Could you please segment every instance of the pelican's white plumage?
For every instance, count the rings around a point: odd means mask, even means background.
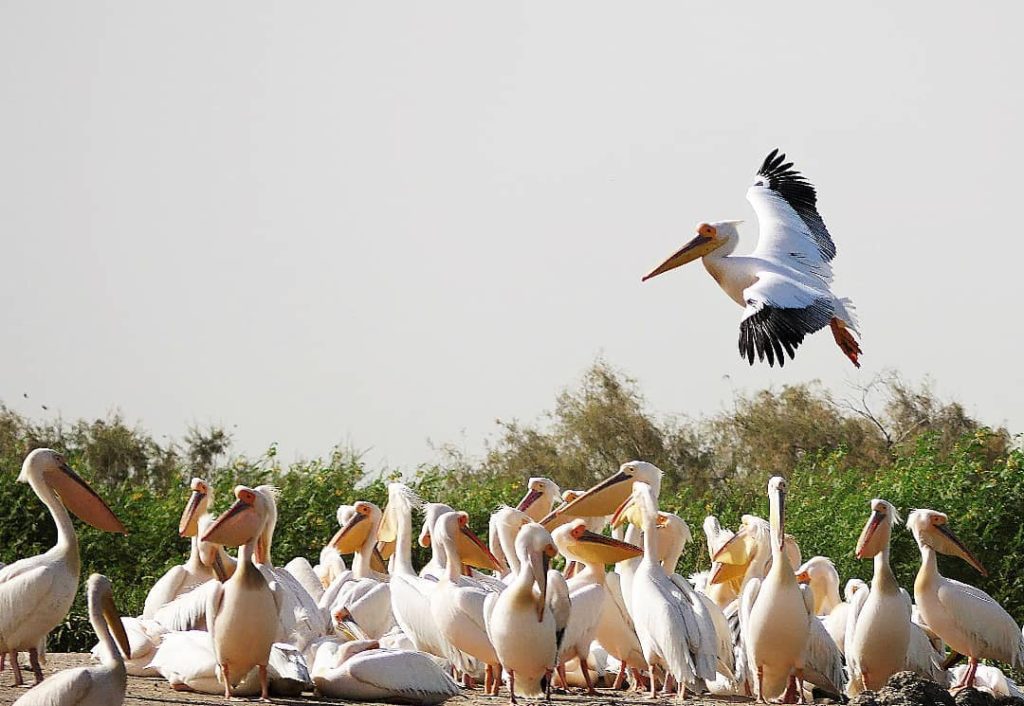
[[[127,684],[127,676],[122,653],[130,651],[129,642],[113,600],[113,595],[109,579],[99,574],[93,574],[88,579],[87,590],[90,622],[103,647],[100,651],[100,665],[65,670],[56,674],[24,695],[15,702],[15,706],[118,706],[123,703]]]
[[[994,659],[1014,667],[1024,667],[1024,640],[1020,628],[1002,606],[980,589],[942,576],[937,570],[937,552],[960,557],[983,574],[988,575],[983,566],[949,528],[946,514],[931,510],[915,510],[908,516],[907,525],[914,535],[921,553],[921,565],[915,581],[914,592],[916,605],[925,623],[952,649],[968,657],[970,668],[964,673],[961,685],[973,685],[979,658]]]
[[[830,325],[837,343],[845,355],[859,368],[860,346],[850,331],[857,332],[852,303],[831,293],[832,261],[836,253],[835,245],[818,211],[815,187],[774,149],[764,161],[746,195],[758,217],[760,234],[757,246],[749,256],[731,256],[738,242],[737,220],[700,224],[696,237],[645,276],[644,281],[701,257],[706,269],[730,297],[745,309],[740,326],[739,349],[742,357],[753,363],[754,357],[783,365],[787,357],[792,358],[805,336]]]
[[[87,523],[102,530],[125,533],[125,528],[102,499],[71,469],[62,455],[50,449],[36,449],[27,455],[17,481],[28,483],[39,499],[47,506],[57,528],[57,544],[43,554],[16,561],[0,570],[0,655],[29,651],[37,683],[44,678],[38,660],[38,650],[46,635],[66,618],[77,591],[81,565],[77,536],[66,506]],[[17,686],[23,683],[15,654],[11,661]]]

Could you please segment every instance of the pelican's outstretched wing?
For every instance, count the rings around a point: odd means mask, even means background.
[[[816,278],[827,287],[832,278],[830,262],[836,255],[835,245],[817,209],[815,188],[802,174],[794,169],[776,149],[769,154],[759,170],[755,183],[748,191],[747,197],[756,212],[760,227],[760,238],[753,256]]]
[[[768,359],[769,365],[773,366],[776,359],[782,367],[787,355],[792,359],[798,346],[802,343],[805,336],[821,329],[829,324],[834,315],[834,297],[825,289],[816,289],[808,285],[772,272],[763,272],[758,274],[758,281],[743,291],[746,307],[740,326],[739,345],[740,355],[753,364],[756,351],[758,360]]]

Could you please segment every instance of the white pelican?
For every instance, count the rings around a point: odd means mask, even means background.
[[[839,591],[839,574],[830,558],[816,555],[796,569],[796,577],[799,583],[808,585],[814,599],[813,613],[819,618],[840,651],[845,655],[845,636],[850,604],[842,600]]]
[[[937,570],[937,552],[961,558],[981,573],[987,575],[983,566],[949,528],[947,514],[921,508],[910,513],[907,523],[919,546],[922,561],[914,586],[915,602],[925,623],[953,650],[969,657],[969,667],[956,687],[973,686],[979,659],[985,658],[997,660],[1016,668],[1024,666],[1024,638],[1019,627],[1005,610],[985,592],[977,588],[942,576]]]
[[[787,354],[791,359],[806,335],[830,326],[837,344],[854,365],[859,367],[860,346],[851,332],[856,332],[852,301],[832,295],[832,261],[836,253],[835,245],[817,209],[815,188],[774,149],[759,169],[755,183],[748,189],[747,197],[758,217],[760,232],[757,248],[748,256],[731,256],[739,241],[736,220],[700,224],[694,238],[644,277],[644,281],[701,257],[707,270],[729,297],[746,310],[740,325],[739,354],[752,365],[756,354],[759,360],[784,365]]]
[[[122,653],[130,653],[129,642],[113,599],[113,594],[108,577],[93,573],[87,581],[88,606],[90,622],[103,647],[98,665],[61,671],[14,702],[16,706],[48,706],[70,704],[77,706],[118,706],[124,702],[127,679]]]
[[[557,666],[560,637],[548,590],[550,579],[559,577],[557,573],[548,571],[549,560],[557,553],[551,534],[536,522],[524,526],[516,536],[515,547],[520,566],[517,576],[502,593],[487,595],[483,611],[486,627],[486,636],[495,654],[493,661],[477,655],[489,664],[500,662],[509,674],[510,703],[516,704],[517,677],[520,694],[528,696],[542,695],[544,678]]]
[[[712,567],[703,583],[699,588],[715,602],[723,610],[738,597],[746,567],[737,568],[714,563],[714,557],[717,551],[723,546],[736,534],[732,531],[721,526],[716,516],[708,515],[703,522],[703,528],[707,541],[709,557],[712,561]],[[719,575],[719,580],[713,584],[710,580],[710,574]]]
[[[489,520],[489,547],[493,555],[506,566],[502,569],[503,579],[506,583],[513,581],[519,570],[519,561],[516,555],[514,545],[515,539],[521,527],[532,520],[527,514],[515,508],[505,506],[493,512]]]
[[[122,617],[121,621],[128,639],[129,649],[124,658],[125,669],[128,675],[137,676],[160,676],[157,671],[148,667],[164,635],[169,631],[156,621],[127,617]],[[102,642],[98,642],[90,651],[95,660],[102,660],[105,648]]]
[[[211,582],[212,589],[206,611],[207,626],[212,638],[226,698],[232,697],[234,688],[254,667],[258,667],[262,698],[267,700],[269,685],[267,667],[272,646],[281,630],[281,608],[285,600],[280,587],[274,582],[268,583],[264,575],[252,561],[269,513],[264,495],[244,486],[235,486],[236,501],[203,535],[202,540],[233,546],[240,545],[238,565],[232,577],[224,583]]]
[[[1024,701],[1024,695],[1015,681],[1009,678],[998,667],[987,665],[977,665],[975,679],[975,688],[990,693],[996,697],[1013,697]],[[970,665],[958,665],[951,670],[958,681],[962,680]]]
[[[528,492],[516,507],[516,509],[527,514],[532,521],[538,522],[547,515],[561,498],[561,491],[557,484],[549,479],[542,477],[531,477],[528,482]]]
[[[477,585],[467,585],[460,571],[462,565],[458,537],[477,546],[478,551],[490,555],[489,551],[468,527],[468,515],[463,512],[447,512],[439,517],[432,528],[432,542],[444,555],[445,567],[431,596],[431,610],[440,633],[448,643],[486,665],[485,682],[485,692],[496,694],[500,681],[500,661],[487,633],[484,617],[484,601],[492,591]]]
[[[713,626],[700,620],[695,605],[666,574],[659,561],[657,523],[658,513],[654,492],[650,485],[642,481],[633,482],[632,495],[643,532],[644,553],[633,578],[629,608],[647,662],[650,666],[651,696],[656,696],[655,666],[660,666],[677,681],[680,698],[685,698],[686,687],[715,680],[717,653]]]
[[[587,667],[591,642],[604,637],[616,647],[615,642],[627,642],[625,652],[628,658],[631,642],[640,647],[633,628],[621,621],[607,626],[603,636],[600,629],[608,607],[614,600],[607,591],[605,566],[642,554],[641,548],[589,530],[584,519],[576,519],[555,529],[551,536],[563,557],[585,567],[577,572],[567,581],[572,608],[559,657],[560,665],[575,658],[579,660],[580,668],[588,693],[595,694]]]
[[[556,508],[539,523],[549,528],[553,516],[564,515],[571,517],[603,517],[615,515],[630,498],[634,481],[642,481],[651,486],[655,499],[659,496],[663,472],[656,466],[648,462],[636,460],[622,464],[617,472],[568,502]]]
[[[199,527],[199,517],[206,514],[208,507],[212,503],[213,495],[207,483],[199,478],[192,478],[190,485],[192,491],[179,523],[179,536],[190,537],[190,555],[185,563],[171,568],[155,583],[146,596],[142,618],[149,620],[153,619],[157,610],[178,596],[216,577],[215,573],[209,561],[204,562],[200,554]],[[218,556],[213,552],[213,558]]]
[[[312,671],[312,675],[317,694],[332,698],[359,701],[386,702],[432,706],[459,694],[459,687],[426,655],[415,651],[382,649],[377,641],[359,640],[340,644],[327,641],[318,648]]]
[[[0,653],[8,655],[15,677],[15,685],[20,686],[23,681],[17,658],[17,652],[28,651],[36,683],[42,682],[43,676],[39,661],[39,648],[46,635],[65,619],[72,605],[77,590],[81,566],[77,536],[66,506],[86,523],[105,531],[126,533],[125,528],[98,494],[72,470],[62,454],[49,449],[35,449],[26,457],[17,480],[28,484],[49,510],[57,529],[57,544],[43,554],[16,561],[0,570]]]
[[[763,580],[752,579],[745,584],[741,598],[741,620],[750,663],[756,672],[756,694],[760,702],[784,695],[795,676],[796,695],[803,701],[804,654],[808,643],[813,615],[813,599],[810,592],[801,592],[793,571],[783,553],[785,513],[786,481],[777,476],[770,479],[768,486],[770,513],[770,544],[773,556],[772,566]]]
[[[909,597],[900,587],[889,564],[891,527],[902,521],[892,503],[876,498],[870,502],[872,513],[857,542],[855,554],[858,559],[873,558],[874,572],[869,591],[857,593],[853,601],[847,625],[846,657],[850,676],[847,695],[854,696],[864,689],[876,691],[886,684],[890,676],[906,668],[911,629],[911,603]]]

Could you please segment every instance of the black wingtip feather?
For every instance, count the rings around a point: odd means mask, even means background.
[[[830,261],[835,257],[836,249],[833,241],[816,207],[816,188],[797,170],[793,168],[793,162],[786,162],[786,155],[775,148],[767,156],[758,172],[758,176],[763,177],[767,187],[780,195],[794,210],[807,226],[823,259]]]
[[[786,353],[790,359],[794,359],[796,349],[800,346],[806,335],[824,328],[833,316],[832,302],[826,299],[819,299],[806,308],[781,308],[768,305],[763,307],[743,320],[740,325],[739,346],[740,355],[753,365],[756,351],[757,358],[761,363],[767,358],[769,366],[774,367],[775,360],[778,360],[780,368],[785,365]]]

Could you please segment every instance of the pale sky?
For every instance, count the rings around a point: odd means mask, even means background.
[[[433,458],[427,439],[479,451],[498,417],[533,420],[599,356],[638,378],[654,409],[663,413],[713,414],[740,391],[819,378],[836,390],[894,367],[915,381],[927,376],[985,421],[1024,431],[1019,283],[1024,43],[1020,3],[785,3],[483,2],[7,2],[0,3],[0,401],[33,416],[96,417],[116,408],[157,435],[181,436],[190,423],[234,425],[235,449],[257,453],[276,440],[286,457],[319,455],[340,441],[368,451],[370,463],[407,467]],[[809,338],[783,371],[741,362],[736,345],[741,312],[697,263],[641,285],[639,277],[688,239],[700,221],[743,218],[741,253],[756,242],[756,219],[744,195],[767,151],[780,146],[819,189],[819,208],[838,246],[836,292],[854,299],[862,323],[864,368],[855,372],[826,331]]]

